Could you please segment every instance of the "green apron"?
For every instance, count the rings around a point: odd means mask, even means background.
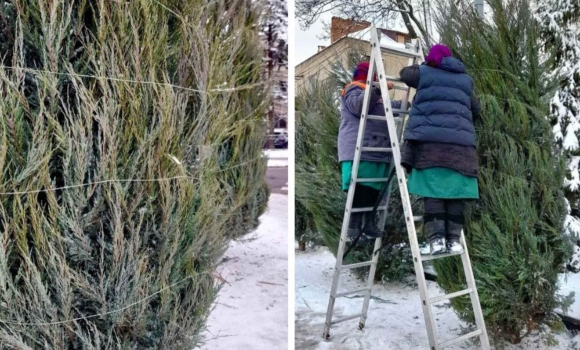
[[[420,170],[414,169],[408,177],[408,192],[423,197],[443,199],[479,199],[479,195],[478,182],[477,178],[465,176],[458,172],[448,168],[439,167],[435,167]]]
[[[358,178],[383,178],[388,177],[389,163],[379,162],[361,161],[359,164],[358,174]],[[353,161],[345,161],[341,162],[342,176],[342,187],[343,191],[348,191],[350,182],[352,175],[352,169]],[[360,184],[377,189],[377,190],[381,190],[384,184],[383,182],[364,182]]]

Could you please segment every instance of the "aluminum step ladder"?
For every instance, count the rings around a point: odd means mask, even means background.
[[[372,260],[353,264],[343,265],[344,253],[351,212],[370,212],[374,208],[352,208],[356,185],[351,185],[360,182],[387,182],[388,178],[358,179],[358,169],[362,152],[392,152],[391,172],[395,168],[403,207],[416,276],[420,294],[429,343],[431,350],[437,350],[479,336],[482,349],[489,350],[490,346],[473,274],[464,234],[460,234],[464,252],[460,253],[422,256],[420,251],[414,222],[421,219],[413,216],[410,198],[407,188],[405,172],[401,164],[400,140],[405,123],[405,117],[394,117],[393,113],[408,116],[408,104],[410,88],[406,87],[400,110],[392,110],[386,81],[402,82],[399,78],[387,76],[384,69],[379,37],[380,33],[372,25],[371,30],[371,56],[362,112],[352,168],[352,176],[348,193],[330,296],[323,336],[325,340],[329,340],[331,326],[338,323],[359,318],[359,329],[363,329],[366,321],[378,260],[378,253],[381,247],[381,238],[375,239]],[[438,342],[431,304],[465,295],[470,296],[474,313],[477,329],[452,340],[442,342]],[[422,262],[445,258],[460,254],[467,283],[467,289],[445,295],[429,298],[427,291],[427,286]],[[385,120],[387,125],[391,142],[391,148],[377,148],[363,146],[366,123],[369,120]],[[370,266],[366,287],[360,289],[338,293],[338,286],[341,271]],[[333,320],[334,302],[339,298],[363,292],[365,297],[360,313]],[[385,116],[368,115],[371,87],[379,84],[385,109]],[[414,40],[409,55],[409,65],[424,61],[419,40]],[[386,194],[386,203],[376,210],[381,212],[378,227],[384,228],[389,205],[391,189]],[[371,83],[370,79],[376,72],[379,82]]]

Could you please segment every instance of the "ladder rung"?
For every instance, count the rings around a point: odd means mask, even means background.
[[[400,78],[392,76],[385,76],[386,79],[390,81],[398,82],[402,82],[402,80]]]
[[[340,293],[336,294],[335,298],[338,298],[353,294],[357,294],[356,293],[369,291],[371,289],[368,287],[364,287],[366,288],[363,288],[351,291],[345,292]]]
[[[336,324],[353,319],[358,318],[362,316],[362,313],[359,313],[354,315],[342,318],[336,320],[331,322],[332,324]]]
[[[385,182],[389,179],[387,178],[357,178],[357,183],[368,182]]]
[[[368,212],[373,210],[373,207],[363,207],[359,208],[352,208],[351,211],[352,213],[363,212]],[[386,209],[386,206],[379,206],[378,208],[377,206],[377,211],[382,211]]]
[[[394,109],[392,110],[393,114],[408,114],[411,112],[408,110]]]
[[[362,267],[369,266],[373,264],[373,263],[372,259],[371,261],[356,263],[346,265],[342,265],[341,268],[342,270],[351,269]]]
[[[429,301],[431,303],[436,303],[440,301],[447,300],[457,297],[465,295],[471,293],[473,290],[470,288],[456,292],[431,298]]]
[[[409,88],[406,86],[404,86],[396,85],[392,88],[396,90],[407,91]],[[373,86],[378,87],[380,87],[380,82],[373,82]]]
[[[367,119],[371,120],[375,120],[384,121],[386,122],[386,117],[384,116],[373,115],[369,115],[368,114]],[[399,122],[399,124],[402,120],[402,118],[400,117],[394,117],[395,122]]]
[[[423,216],[414,216],[413,218],[414,222],[424,221],[423,220]]]
[[[439,344],[439,347],[442,348],[458,343],[479,335],[482,334],[482,330],[478,329],[478,330],[466,334],[457,338],[449,340]]]
[[[436,259],[459,255],[463,254],[463,252],[461,253],[450,253],[435,255],[429,255],[421,256],[421,260],[423,261],[427,261]]]
[[[365,152],[392,152],[392,150],[391,148],[377,147],[362,147],[362,151]]]

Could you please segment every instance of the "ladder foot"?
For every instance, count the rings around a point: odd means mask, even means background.
[[[328,341],[330,338],[330,334],[328,332],[324,332],[323,335],[323,340]]]
[[[360,331],[361,330],[364,328],[365,324],[361,322],[360,322],[358,327]]]

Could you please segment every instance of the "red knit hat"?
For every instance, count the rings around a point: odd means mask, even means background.
[[[369,62],[360,62],[356,67],[354,71],[353,77],[353,81],[364,81],[366,84],[368,73],[370,66]],[[375,75],[374,80],[376,81],[377,79],[376,72]]]

